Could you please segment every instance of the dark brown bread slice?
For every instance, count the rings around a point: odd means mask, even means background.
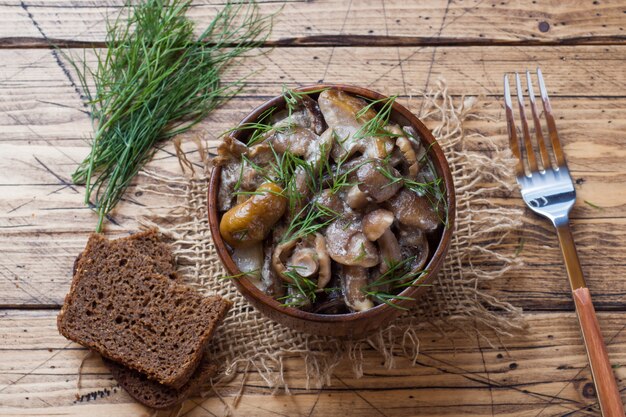
[[[153,262],[130,245],[109,240],[95,234],[90,237],[86,248],[78,262],[71,288],[57,321],[60,333],[70,339],[95,350],[104,356],[145,374],[161,383],[178,389],[186,383],[201,359],[203,348],[212,335],[217,325],[230,307],[231,303],[218,297],[202,297],[194,290],[153,272]]]
[[[153,265],[152,272],[164,275],[174,279],[178,279],[174,258],[171,248],[168,244],[162,241],[156,229],[151,229],[146,231],[137,233],[127,237],[108,242],[115,245],[128,245],[140,251],[142,255],[151,260]],[[82,253],[74,260],[73,275],[75,275],[78,263],[82,255]]]
[[[137,233],[125,238],[118,239],[111,242],[118,245],[129,244],[134,248],[138,250],[144,255],[152,259],[155,267],[154,272],[160,274],[164,275],[173,279],[177,279],[176,268],[173,254],[170,245],[162,241],[156,229],[151,229],[146,231]]]
[[[143,374],[104,357],[102,358],[104,363],[118,383],[136,400],[149,407],[157,409],[163,409],[179,404],[187,398],[198,393],[217,372],[218,368],[216,364],[211,363],[206,353],[187,383],[177,390],[149,379]],[[134,234],[126,238],[115,240],[119,244],[126,242],[154,261],[155,265],[155,271],[174,279],[180,279],[176,273],[174,258],[170,246],[162,241],[158,233],[154,229]]]
[[[217,374],[218,366],[210,361],[205,353],[198,367],[191,377],[188,382],[179,389],[174,389],[147,378],[145,375],[103,357],[104,363],[122,388],[126,390],[130,396],[146,406],[157,409],[164,409],[175,405],[194,395],[200,393],[201,389],[206,386],[210,379]]]

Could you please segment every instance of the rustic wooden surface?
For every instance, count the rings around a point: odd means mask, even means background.
[[[626,389],[626,143],[626,7],[622,1],[482,1],[320,0],[286,2],[268,44],[268,54],[249,59],[247,67],[258,70],[242,94],[217,111],[198,128],[210,139],[237,122],[256,105],[279,92],[282,84],[292,86],[320,81],[354,83],[384,92],[400,94],[403,103],[418,110],[420,92],[433,87],[439,77],[444,77],[454,95],[479,95],[487,119],[471,121],[470,128],[485,135],[468,141],[469,148],[488,154],[507,145],[501,103],[503,72],[542,67],[553,98],[553,106],[579,197],[572,217],[575,238],[622,395]],[[0,415],[70,415],[127,416],[152,414],[116,387],[98,359],[88,358],[84,364],[82,397],[76,400],[77,371],[86,351],[57,334],[54,318],[69,286],[72,261],[95,224],[95,215],[81,205],[84,189],[68,182],[75,165],[87,152],[91,124],[82,106],[73,74],[49,45],[50,41],[82,56],[84,46],[102,46],[105,26],[103,16],[120,9],[123,0],[6,0],[0,3],[0,342]],[[484,340],[452,335],[447,338],[426,327],[421,332],[421,354],[415,368],[399,360],[394,370],[384,370],[376,353],[366,350],[367,371],[362,379],[355,379],[347,364],[339,367],[329,389],[306,391],[302,363],[289,360],[286,371],[292,396],[270,394],[257,374],[249,374],[244,398],[233,414],[244,416],[407,416],[598,416],[597,404],[555,235],[547,224],[528,213],[525,226],[506,250],[518,250],[526,265],[487,288],[492,294],[524,308],[529,331],[490,347]],[[158,202],[132,188],[106,228],[112,237],[136,228],[135,216]],[[190,416],[223,415],[225,405],[216,397],[186,402],[184,413]],[[165,145],[149,166],[162,172],[175,174],[179,170],[170,145]],[[195,1],[190,16],[205,25],[214,14],[219,1]],[[522,206],[515,194],[486,196],[501,205]],[[274,13],[283,2],[262,2],[262,13]],[[232,403],[235,386],[223,392],[225,403]],[[481,265],[488,268],[495,260],[483,258]],[[231,80],[243,73],[236,71],[226,77]]]

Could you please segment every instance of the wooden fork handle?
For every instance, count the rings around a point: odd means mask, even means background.
[[[589,289],[584,287],[573,290],[573,296],[580,324],[597,393],[603,416],[606,417],[624,417],[624,410],[620,395],[606,349],[590,294]]]

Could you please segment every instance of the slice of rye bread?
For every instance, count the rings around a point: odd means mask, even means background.
[[[210,361],[206,353],[187,383],[177,390],[149,379],[143,374],[104,357],[102,357],[103,362],[119,384],[130,396],[146,406],[156,409],[163,409],[179,404],[189,397],[199,393],[209,380],[217,374],[218,366]],[[137,233],[125,238],[117,239],[117,243],[126,242],[153,260],[155,264],[155,271],[176,280],[180,278],[175,270],[175,264],[173,254],[169,245],[161,240],[160,236],[154,228],[145,232]],[[75,261],[74,275],[77,265]]]
[[[122,388],[124,388],[129,395],[141,403],[149,407],[156,409],[162,409],[171,407],[180,403],[192,396],[200,393],[201,389],[206,386],[210,379],[216,375],[219,367],[211,361],[205,353],[198,367],[191,377],[188,382],[179,389],[174,389],[149,379],[143,374],[126,367],[103,357],[103,361],[113,376]]]
[[[110,241],[93,233],[78,263],[71,287],[57,320],[59,330],[65,337],[97,351],[103,356],[143,373],[150,378],[174,388],[180,388],[186,383],[200,361],[205,344],[211,337],[216,327],[232,304],[218,297],[203,297],[191,288],[174,282],[165,276],[153,273],[153,264],[149,258],[124,241]]]
[[[128,237],[115,240],[115,244],[123,244],[127,242],[143,254],[151,258],[155,266],[154,272],[160,274],[164,275],[172,279],[178,279],[174,257],[170,245],[162,241],[156,229],[151,229],[143,232],[136,233]]]
[[[175,280],[179,278],[177,273],[173,254],[170,245],[162,241],[156,229],[150,229],[146,231],[137,233],[130,236],[110,241],[111,244],[118,245],[129,245],[140,251],[142,255],[151,259],[153,266],[152,272],[167,276]],[[75,275],[78,263],[82,256],[82,251],[74,261],[73,270],[73,275]]]

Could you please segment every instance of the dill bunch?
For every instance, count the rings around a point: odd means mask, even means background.
[[[208,113],[241,90],[244,80],[223,84],[220,80],[224,70],[249,50],[262,44],[270,32],[273,15],[262,17],[255,2],[227,3],[198,38],[193,35],[194,24],[185,15],[191,0],[144,0],[137,5],[130,7],[128,15],[122,13],[114,20],[107,23],[106,49],[95,52],[96,64],[93,69],[88,67],[85,59],[79,60],[68,59],[76,70],[91,112],[94,131],[91,151],[72,176],[74,183],[86,185],[85,203],[94,208],[98,214],[97,233],[101,230],[104,219],[119,201],[134,176],[156,151],[155,143],[186,131],[206,117]]]

